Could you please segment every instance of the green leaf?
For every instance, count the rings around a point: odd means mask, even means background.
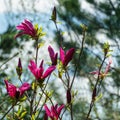
[[[95,102],[99,101],[102,97],[104,95],[101,93],[96,97],[95,98]]]
[[[26,115],[27,111],[23,111],[25,112],[22,112],[20,118],[22,118]]]
[[[33,91],[35,88],[35,83],[33,81],[32,86]]]
[[[38,44],[38,48],[40,48],[44,46],[45,42],[42,42]]]
[[[35,120],[35,116],[36,115],[32,114],[31,120]]]

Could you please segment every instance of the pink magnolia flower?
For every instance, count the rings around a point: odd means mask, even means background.
[[[65,55],[65,51],[61,48],[60,49],[60,59],[63,65],[63,66],[67,66],[68,64],[72,59],[73,55],[75,51],[75,49],[73,48],[69,49],[66,53]]]
[[[55,53],[52,47],[50,45],[48,48],[49,53],[52,63],[52,65],[56,65],[57,63],[57,59],[58,53]]]
[[[32,37],[33,38],[37,38],[38,36],[37,35],[37,31],[33,25],[29,20],[25,19],[20,25],[16,26],[17,31],[18,30],[21,30],[21,32],[16,35],[15,38],[16,38],[25,34],[26,35],[28,35]]]
[[[30,64],[28,67],[33,74],[37,80],[44,80],[47,76],[48,78],[48,74],[49,75],[54,71],[56,67],[54,66],[50,66],[44,73],[43,63],[43,59],[41,62],[39,67],[38,69],[36,63],[32,60],[31,59]]]
[[[17,99],[23,95],[25,91],[28,91],[26,90],[30,89],[30,84],[26,82],[22,84],[23,85],[19,88],[18,88],[12,84],[7,81],[9,80],[4,80],[4,81],[6,85],[7,92],[11,98],[16,98]]]
[[[110,69],[110,65],[112,64],[112,60],[110,58],[108,65],[107,64],[106,68],[104,72],[100,72],[97,70],[98,71],[89,72],[94,75],[98,75],[103,79],[108,73]]]
[[[46,115],[50,117],[51,119],[52,120],[58,120],[58,119],[60,116],[61,111],[64,107],[64,105],[62,105],[58,107],[58,104],[54,105],[56,106],[51,106],[51,109],[48,108],[46,104],[44,106],[46,113]]]

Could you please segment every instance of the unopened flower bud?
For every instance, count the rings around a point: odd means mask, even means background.
[[[70,104],[71,102],[71,92],[69,88],[67,91],[67,96],[66,94],[67,99],[67,103]]]
[[[56,22],[57,17],[56,12],[56,7],[54,7],[52,12],[51,19],[52,21]]]
[[[22,72],[22,68],[21,59],[19,57],[18,66],[16,68],[17,73],[19,77],[21,76]]]

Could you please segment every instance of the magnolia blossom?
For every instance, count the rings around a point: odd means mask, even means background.
[[[72,60],[74,52],[75,52],[75,49],[73,48],[69,49],[65,54],[65,52],[61,47],[60,50],[60,59],[63,65],[63,66],[67,66],[70,61]]]
[[[50,45],[48,48],[49,53],[52,63],[52,65],[56,65],[57,63],[57,59],[58,53],[55,53],[52,47]]]
[[[17,99],[23,95],[25,91],[29,90],[30,88],[30,84],[26,82],[22,84],[22,86],[18,88],[12,84],[7,81],[9,80],[4,80],[4,81],[6,85],[7,92],[11,98],[16,98]]]
[[[38,69],[36,63],[32,60],[31,59],[30,64],[28,67],[33,74],[37,80],[44,80],[47,76],[48,78],[48,74],[49,75],[54,71],[56,67],[54,66],[50,66],[44,73],[43,63],[43,59],[41,62],[39,67]]]
[[[103,79],[108,73],[110,69],[110,65],[112,64],[112,60],[110,58],[108,65],[107,64],[106,68],[104,72],[97,71],[99,70],[91,72],[90,71],[91,74],[98,75]]]
[[[32,37],[33,38],[37,38],[37,29],[35,29],[35,28],[31,22],[29,20],[25,19],[20,25],[16,26],[16,29],[22,31],[16,35],[15,38],[16,38],[25,34],[26,35],[28,35]]]
[[[64,107],[64,105],[62,105],[58,107],[58,104],[54,105],[56,106],[51,106],[50,110],[45,103],[44,108],[46,112],[46,115],[52,119],[50,120],[58,120],[58,119],[60,116],[61,111]]]

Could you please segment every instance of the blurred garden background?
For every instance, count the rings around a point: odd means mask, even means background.
[[[76,53],[71,64],[73,68],[71,70],[71,75],[73,75],[74,65],[78,58],[77,54],[82,45],[82,30],[79,24],[84,24],[88,27],[86,34],[83,51],[77,71],[77,76],[73,88],[76,94],[73,106],[74,120],[84,120],[88,112],[92,94],[93,86],[96,80],[96,77],[90,74],[90,72],[98,69],[98,64],[100,64],[102,60],[104,55],[102,49],[104,42],[109,42],[110,46],[112,63],[111,68],[109,74],[102,83],[101,89],[100,93],[102,96],[95,104],[90,116],[90,120],[120,120],[120,56],[120,0],[0,0],[0,115],[6,111],[10,105],[8,96],[5,88],[4,79],[7,78],[11,80],[11,81],[19,86],[20,82],[17,78],[16,69],[18,59],[20,56],[23,66],[23,77],[22,75],[24,81],[31,81],[29,76],[33,77],[28,69],[28,61],[34,57],[34,49],[35,45],[33,40],[29,40],[30,38],[25,36],[20,38],[14,39],[14,37],[18,32],[16,29],[16,25],[20,24],[24,19],[29,19],[31,22],[36,23],[40,26],[42,26],[44,32],[46,32],[46,36],[41,39],[44,44],[39,51],[39,59],[40,61],[43,57],[47,63],[49,60],[47,49],[50,44],[56,51],[59,51],[60,42],[62,39],[65,50],[73,47],[76,49]],[[67,101],[64,99],[64,87],[59,79],[54,78],[50,83],[48,87],[49,90],[53,90],[53,99],[59,103],[64,103]],[[50,19],[54,5],[56,8],[57,12],[58,28],[61,33],[63,33],[61,39],[59,38],[58,33],[54,24]],[[65,113],[67,117],[62,117],[66,120],[69,120],[69,114]],[[105,62],[106,65],[102,68],[104,69],[108,63],[109,60]],[[41,120],[43,119],[43,115],[41,115]]]

